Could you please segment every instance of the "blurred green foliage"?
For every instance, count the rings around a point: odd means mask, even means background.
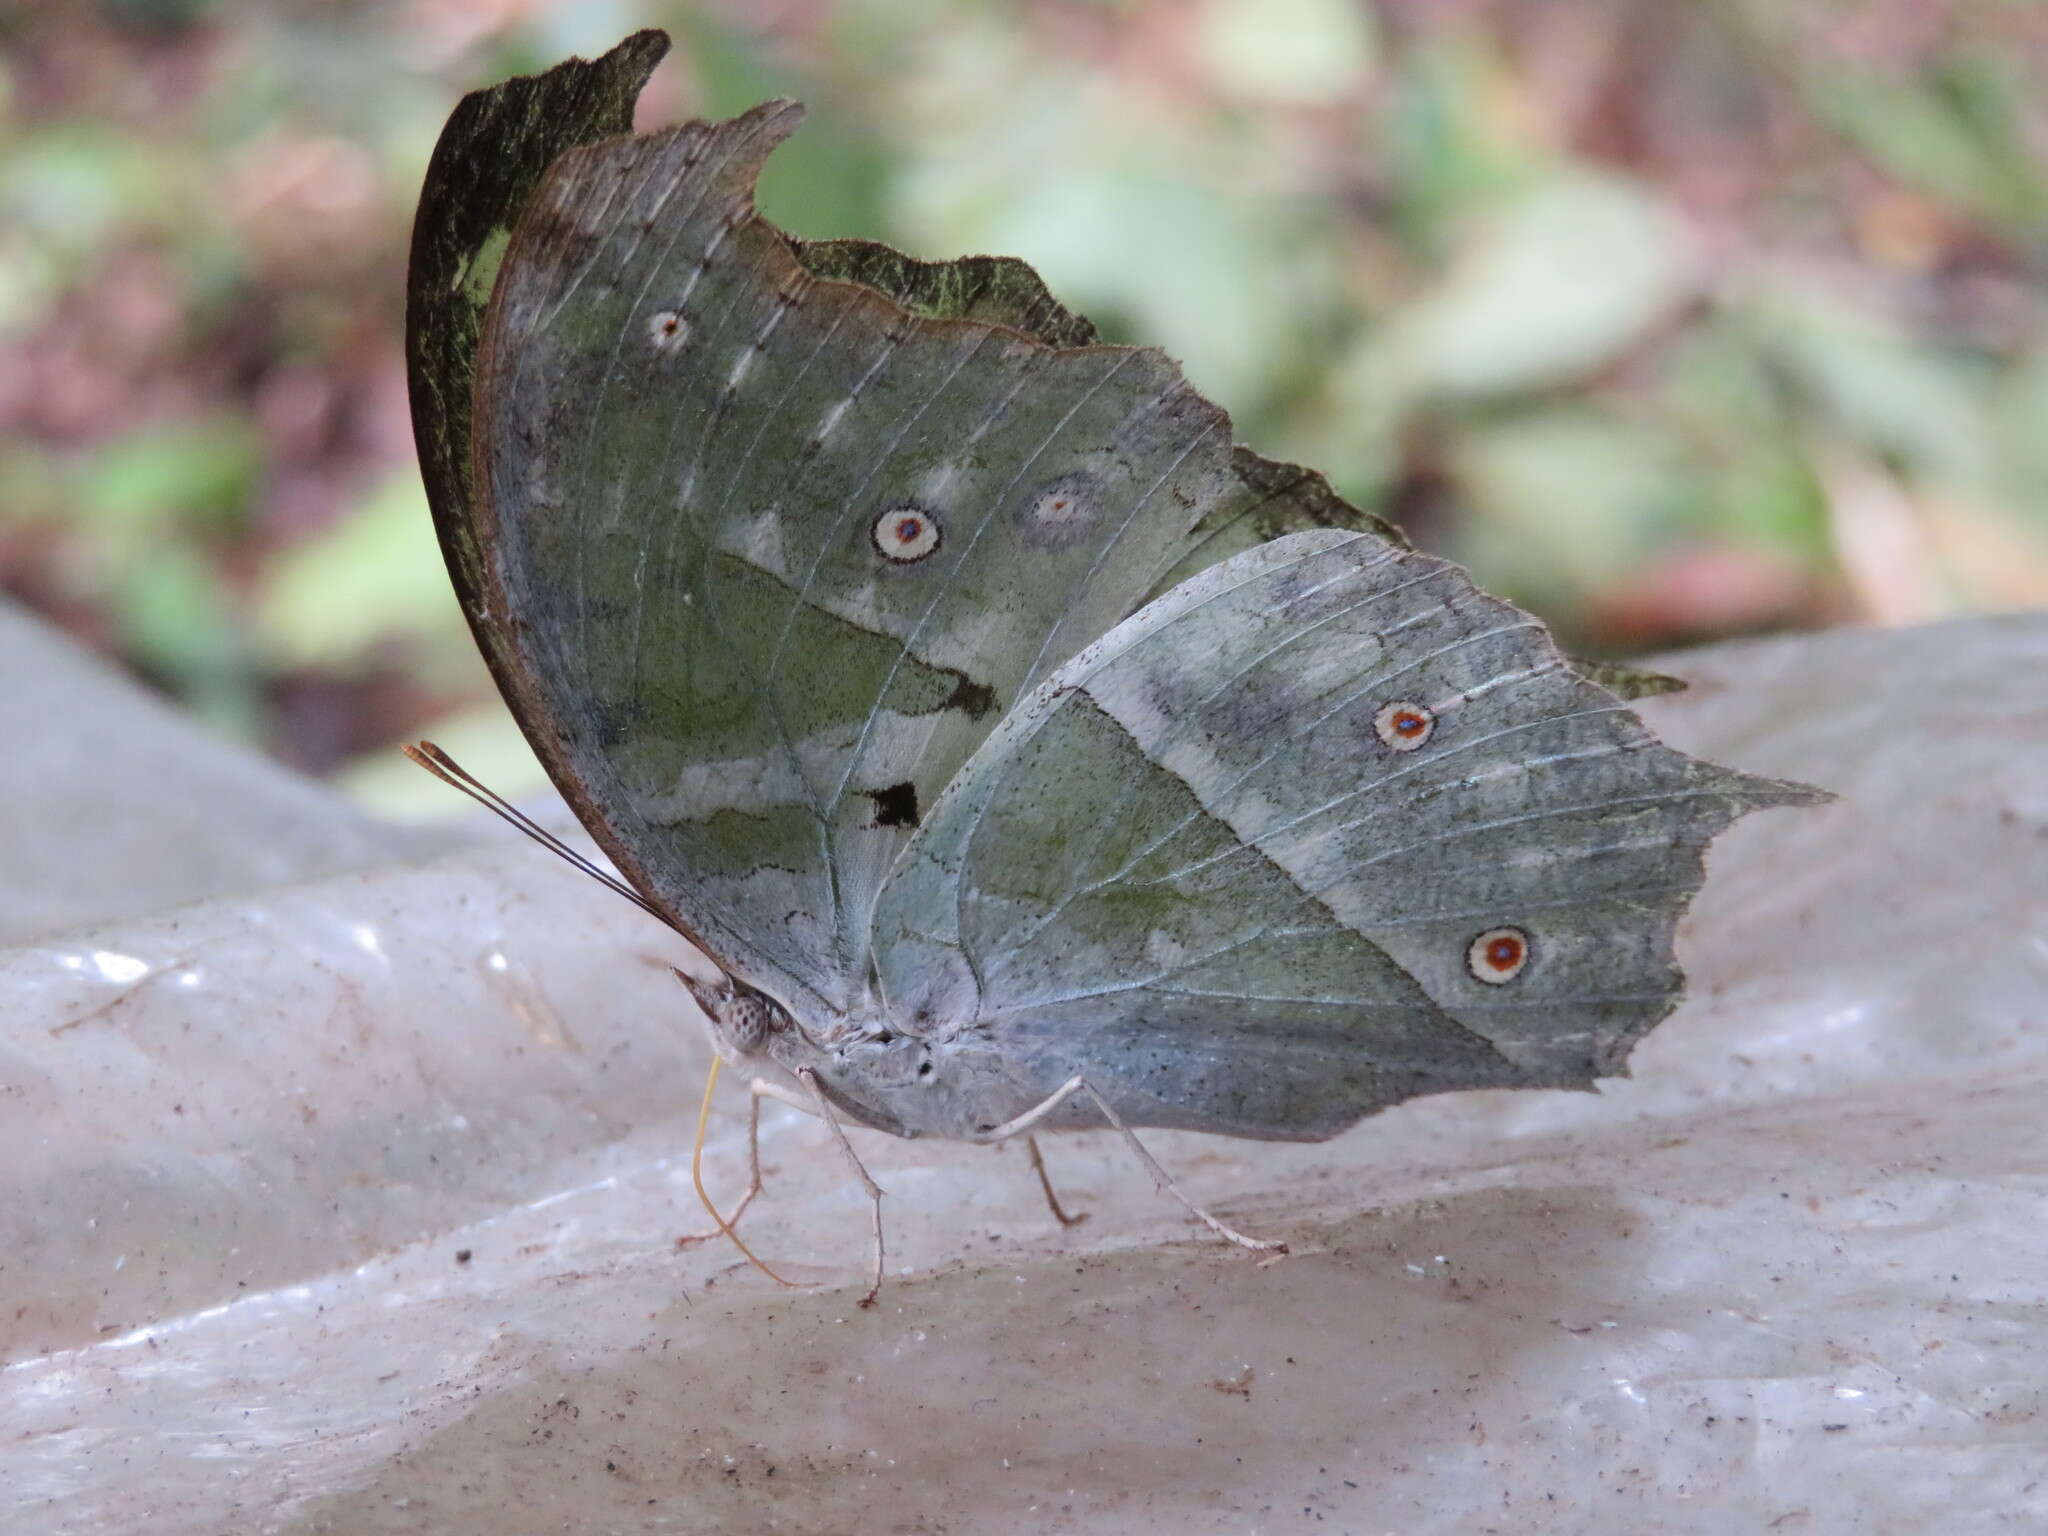
[[[1850,620],[1899,621],[2048,600],[2048,349],[2041,282],[2048,253],[2048,8],[1993,0],[1577,0],[1058,0],[403,1],[374,5],[107,0],[17,8],[0,17],[0,584],[229,728],[393,804],[389,743],[428,731],[473,739],[487,774],[506,733],[441,575],[411,459],[400,355],[404,252],[411,207],[436,132],[460,92],[662,24],[679,44],[642,104],[646,124],[797,95],[814,114],[763,179],[764,210],[797,234],[878,236],[927,257],[981,250],[1022,255],[1113,337],[1165,347],[1261,450],[1306,461],[1546,616],[1582,651],[1623,652],[1722,634]]]

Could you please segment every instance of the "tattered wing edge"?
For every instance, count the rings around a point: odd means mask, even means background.
[[[665,33],[637,32],[595,62],[577,60],[464,97],[441,135],[430,163],[414,231],[408,291],[408,371],[423,477],[455,589],[485,658],[529,741],[585,825],[639,890],[651,890],[630,851],[618,843],[557,751],[504,628],[482,551],[490,517],[477,501],[476,384],[489,370],[482,349],[498,291],[493,270],[490,302],[478,302],[473,268],[501,230],[515,242],[538,193],[574,151],[630,135],[633,104],[669,45]],[[861,287],[913,325],[947,328],[963,324],[1013,331],[1023,342],[1062,350],[1104,348],[1088,320],[1059,304],[1030,265],[1015,258],[976,256],[927,263],[871,241],[804,241],[774,230],[815,283]],[[1209,557],[1183,559],[1132,611],[1227,556],[1293,532],[1322,527],[1363,531],[1407,548],[1399,528],[1343,499],[1320,472],[1264,457],[1240,445],[1232,449],[1231,471],[1260,498],[1211,530],[1199,546]],[[1625,700],[1677,691],[1683,681],[1625,666],[1567,658],[1574,672]],[[1834,796],[1807,786],[1751,778],[1756,807],[1823,802]],[[791,103],[772,102],[737,118],[802,112]],[[749,191],[746,216],[766,224]],[[675,913],[671,924],[703,947]],[[1619,1046],[1621,1058],[1647,1028]],[[1228,414],[1204,399],[1225,423]]]

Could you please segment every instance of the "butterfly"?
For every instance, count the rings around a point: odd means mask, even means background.
[[[1682,994],[1672,931],[1701,880],[1707,842],[1747,811],[1824,800],[1823,792],[1716,767],[1661,745],[1626,703],[1659,680],[1566,658],[1541,624],[1335,494],[1322,476],[1233,444],[1229,421],[1158,350],[1105,344],[1019,260],[982,256],[927,264],[868,241],[798,241],[755,211],[755,178],[802,113],[790,102],[634,137],[630,108],[667,39],[642,32],[607,55],[470,95],[453,114],[430,166],[414,236],[408,319],[412,398],[425,482],[458,594],[507,701],[561,791],[640,901],[716,962],[718,979],[690,982],[724,1058],[757,1066],[837,1124],[979,1142],[1058,1127],[1179,1128],[1247,1138],[1320,1139],[1418,1094],[1487,1087],[1584,1087],[1612,1073]]]

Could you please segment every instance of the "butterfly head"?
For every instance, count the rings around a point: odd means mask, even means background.
[[[732,977],[721,977],[717,983],[702,983],[678,969],[674,972],[699,1005],[709,1022],[720,1053],[733,1062],[759,1054],[768,1046],[770,1037],[793,1028],[787,1012],[769,996]]]
[[[718,1054],[731,1064],[771,1062],[789,1073],[809,1072],[836,1108],[856,1122],[908,1138],[943,1127],[940,1134],[963,1135],[951,1126],[959,1116],[938,1063],[950,1055],[940,1042],[898,1032],[879,1014],[841,1015],[815,1034],[773,998],[737,978],[722,976],[715,982],[702,982],[678,969],[674,972],[707,1016]]]

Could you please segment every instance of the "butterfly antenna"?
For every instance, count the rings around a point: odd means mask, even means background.
[[[433,742],[424,740],[401,748],[411,761],[445,783],[463,793],[584,874],[668,925],[675,926],[667,915],[635,889],[563,841],[476,778]]]

